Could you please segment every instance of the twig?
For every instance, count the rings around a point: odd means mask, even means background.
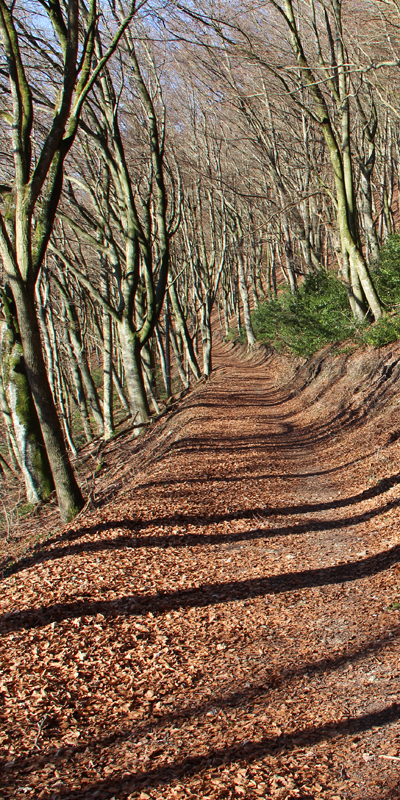
[[[6,541],[10,540],[12,529],[13,526],[18,525],[18,506],[20,502],[21,496],[21,491],[19,489],[17,502],[8,512],[2,499],[1,501],[4,511],[7,527],[7,532]],[[15,510],[17,512],[16,517],[16,523],[13,518]]]
[[[400,757],[391,756],[387,755],[380,755],[379,757],[386,760],[390,760],[400,762]]]
[[[45,714],[41,720],[37,724],[38,731],[37,735],[35,739],[34,746],[35,748],[40,749],[38,745],[38,742],[42,734],[43,727],[49,715]]]
[[[7,528],[7,533],[6,540],[9,541],[10,535],[10,521],[8,513],[5,505],[2,499],[1,502],[1,503],[3,507],[5,517]]]
[[[86,502],[80,513],[81,514],[86,511],[88,507],[92,501],[95,488],[95,482],[98,466],[98,458],[101,451],[105,444],[104,440],[100,440],[99,444],[94,457],[92,457],[95,463],[95,467],[92,476],[91,484],[89,490]]]

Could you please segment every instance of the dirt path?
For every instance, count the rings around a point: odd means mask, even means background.
[[[2,647],[4,700],[2,798],[159,798],[317,798],[366,800],[400,798],[400,708],[399,611],[387,608],[399,598],[398,445],[378,449],[369,425],[338,428],[306,392],[290,398],[290,386],[281,387],[276,362],[257,364],[220,347],[216,354],[216,370],[210,383],[186,398],[178,412],[161,422],[142,450],[127,439],[114,447],[119,459],[117,466],[110,448],[106,455],[107,471],[98,492],[99,508],[42,547],[2,582]]]

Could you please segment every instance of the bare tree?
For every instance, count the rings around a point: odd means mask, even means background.
[[[41,343],[39,324],[34,302],[34,291],[52,231],[62,188],[65,160],[75,138],[83,106],[87,97],[137,10],[134,1],[100,57],[96,56],[95,44],[99,21],[99,11],[96,0],[90,0],[88,7],[76,0],[60,1],[33,0],[28,10],[30,17],[26,24],[27,7],[19,3],[6,4],[5,0],[0,0],[0,29],[10,88],[2,114],[3,134],[9,142],[12,158],[7,162],[3,193],[3,208],[0,218],[0,253],[14,299],[26,371],[54,481],[62,518],[69,519],[83,504],[83,498],[69,460],[60,423],[49,384]],[[44,43],[50,36],[50,48]],[[45,76],[51,73],[46,86]],[[46,114],[40,114],[44,106]]]
[[[125,30],[120,72],[113,75],[110,70],[104,71],[81,122],[83,133],[81,138],[82,152],[78,178],[70,172],[68,193],[69,209],[65,207],[61,217],[70,230],[70,246],[75,236],[86,244],[87,255],[77,247],[62,248],[60,236],[53,239],[51,250],[113,319],[118,332],[131,415],[140,425],[149,421],[150,413],[147,394],[152,391],[142,367],[142,357],[153,333],[161,312],[166,291],[170,258],[170,243],[179,222],[179,183],[174,180],[173,170],[166,160],[165,145],[166,136],[164,103],[155,65],[148,44],[142,47],[144,66],[139,63],[138,48],[132,31]],[[115,86],[118,79],[127,83],[128,71],[130,76],[128,96],[121,97]],[[88,273],[87,269],[96,252],[101,255],[102,275],[97,268]],[[129,147],[130,135],[137,141],[137,150]],[[104,281],[109,281],[110,291],[107,297],[103,290]],[[99,38],[96,44],[99,59],[103,50]]]

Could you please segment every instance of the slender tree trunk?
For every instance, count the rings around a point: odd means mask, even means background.
[[[159,414],[161,410],[156,397],[156,389],[154,377],[154,359],[150,343],[148,342],[141,348],[141,354],[142,370],[146,394],[153,406],[155,413]]]
[[[6,479],[9,476],[13,475],[13,471],[10,467],[7,462],[4,458],[0,452],[0,471]]]
[[[275,247],[271,246],[271,279],[273,292],[273,296],[276,301],[277,298],[277,292],[276,269],[276,252]]]
[[[72,378],[75,389],[75,401],[79,411],[87,444],[93,441],[93,436],[86,401],[81,375],[71,344],[68,332],[68,326],[66,316],[64,315],[65,324],[62,327],[62,336],[68,359],[68,365],[69,369],[72,374]]]
[[[171,395],[171,364],[170,341],[170,335],[171,323],[169,303],[169,295],[167,291],[165,302],[165,349],[166,387],[167,396],[170,397]]]
[[[165,352],[162,341],[161,336],[158,325],[156,325],[155,330],[155,335],[160,362],[162,376],[163,378],[164,386],[167,398],[171,397],[171,391],[170,374],[168,378],[168,372]]]
[[[170,333],[170,337],[173,351],[174,351],[175,361],[178,372],[183,386],[186,388],[189,386],[189,365],[187,361],[187,370],[184,369],[183,360],[181,352],[178,343],[177,337],[173,328],[171,325]]]
[[[112,335],[112,322],[111,317],[104,308],[102,312],[103,334],[103,420],[104,440],[107,441],[112,438],[114,433],[113,414],[113,390],[112,357],[113,344]],[[105,277],[103,288],[107,301],[109,301],[109,286],[108,277]]]
[[[228,337],[230,328],[229,323],[229,317],[228,298],[228,294],[225,290],[223,293],[223,314],[224,318],[225,336]]]
[[[251,319],[249,298],[244,265],[244,259],[239,246],[237,255],[238,259],[238,277],[239,289],[242,303],[244,324],[248,347],[251,348],[256,342],[252,326]]]
[[[260,302],[264,301],[266,297],[261,277],[261,276],[262,269],[261,264],[257,266],[256,273],[256,284],[258,297]]]
[[[294,261],[294,255],[291,241],[290,234],[287,222],[284,221],[283,227],[284,233],[284,242],[286,261],[285,268],[286,266],[285,273],[286,272],[285,276],[289,284],[291,293],[294,295],[297,290],[297,285],[296,276],[293,269],[292,265]]]
[[[55,392],[65,439],[75,459],[77,456],[77,450],[73,438],[70,426],[70,421],[67,406],[67,402],[65,394],[65,385],[63,379],[61,364],[58,356],[59,350],[57,343],[53,317],[50,309],[48,317],[49,321],[49,326],[51,337],[51,344],[53,353],[53,357],[55,384]]]
[[[77,321],[72,320],[68,312],[70,323],[69,334],[72,347],[82,378],[85,389],[85,393],[88,404],[93,416],[98,433],[102,436],[104,432],[103,417],[98,395],[89,367],[84,350],[83,344],[80,336],[77,331]]]
[[[201,327],[202,339],[203,361],[203,373],[206,379],[210,377],[212,370],[212,340],[210,308],[210,299],[207,297],[201,309]]]
[[[177,293],[175,283],[172,283],[169,288],[169,294],[173,311],[176,329],[182,337],[186,350],[188,362],[195,378],[198,380],[201,375],[196,356],[193,344],[193,340],[190,336],[184,315],[183,314]]]
[[[153,389],[151,375],[148,370],[146,365],[144,362],[143,367],[143,375],[144,383],[147,395],[151,402],[154,410],[155,414],[160,414],[161,410],[154,392]]]
[[[121,406],[127,413],[131,410],[127,399],[123,390],[122,384],[114,365],[113,363],[112,367],[112,371],[113,383],[116,391],[118,395]]]
[[[372,203],[371,176],[361,166],[360,173],[361,209],[362,218],[367,241],[369,246],[371,261],[377,262],[379,255],[379,245],[378,238],[373,218]]]
[[[46,321],[46,312],[48,308],[49,284],[46,285],[46,299],[43,300],[41,289],[42,277],[43,273],[41,273],[36,289],[36,296],[37,312],[40,325],[40,331],[45,353],[48,379],[54,400],[56,403],[56,393],[54,375],[54,364],[53,351],[50,340],[48,327]]]

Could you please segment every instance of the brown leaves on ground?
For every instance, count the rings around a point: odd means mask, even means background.
[[[283,373],[293,367],[282,359],[250,360],[220,346],[212,380],[189,395],[179,408],[157,423],[138,444],[128,434],[105,448],[106,467],[97,483],[97,508],[31,551],[2,582],[2,670],[3,726],[2,798],[94,798],[105,799],[246,798],[390,800],[400,796],[399,602],[400,598],[399,483],[398,405],[394,367],[385,383],[381,380],[384,368],[395,360],[396,352],[347,356],[327,356],[317,377],[309,381],[310,364],[288,376]],[[355,397],[350,393],[363,358],[375,361]]]

